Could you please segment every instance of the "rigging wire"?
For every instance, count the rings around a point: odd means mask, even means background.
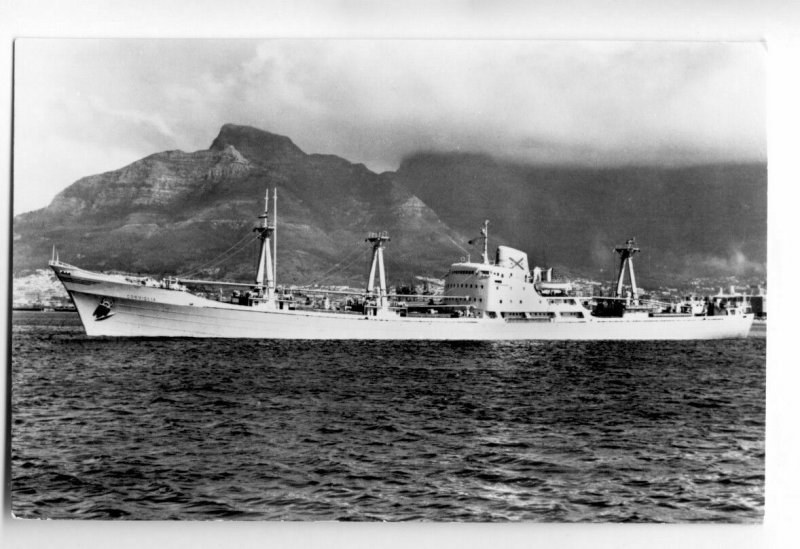
[[[230,259],[244,250],[254,241],[249,241],[244,243],[237,249],[223,256],[219,256],[217,259],[203,267],[205,269],[218,265]]]
[[[250,232],[225,251],[211,260],[192,269],[185,273],[178,275],[181,278],[186,278],[196,274],[203,270],[215,265],[224,260],[228,259],[240,251],[252,241],[258,238],[258,236],[251,233]]]
[[[214,261],[209,263],[194,271],[192,271],[182,276],[185,277],[192,276],[200,271],[209,269],[218,265],[232,258],[246,248],[243,246],[238,249],[224,256],[220,256]]]
[[[308,284],[310,286],[316,285],[329,276],[345,262],[352,259],[342,270],[345,270],[351,266],[359,259],[358,252],[364,250],[362,243],[357,243],[353,250],[342,260],[320,276],[315,280]]]
[[[449,241],[453,243],[457,248],[468,256],[471,256],[470,252],[469,252],[460,245],[453,238],[446,234],[445,235]]]

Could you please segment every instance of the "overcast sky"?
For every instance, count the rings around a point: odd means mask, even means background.
[[[607,165],[638,163],[679,164],[720,161],[766,160],[765,101],[765,55],[762,45],[750,43],[464,41],[156,40],[25,40],[15,42],[14,165],[15,214],[46,206],[57,193],[81,177],[118,168],[154,152],[173,149],[189,151],[208,148],[224,122],[246,124],[288,136],[306,152],[335,154],[379,172],[396,169],[404,155],[420,150],[480,151],[529,162]]]

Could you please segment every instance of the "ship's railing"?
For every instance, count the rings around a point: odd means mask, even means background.
[[[598,302],[602,301],[619,302],[631,305],[658,308],[656,307],[667,308],[676,305],[673,303],[650,299],[645,299],[639,298],[637,299],[626,297],[596,296],[592,296],[590,297],[586,297],[585,300]]]
[[[227,286],[240,287],[251,287],[255,285],[254,283],[250,282],[246,283],[202,280],[192,279],[178,278],[177,281],[182,284],[209,285]]]

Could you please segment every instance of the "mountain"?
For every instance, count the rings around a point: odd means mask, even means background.
[[[733,274],[743,276],[764,275],[766,260],[767,224],[767,173],[765,164],[727,164],[674,168],[635,166],[602,169],[522,165],[477,154],[442,154],[424,153],[406,158],[395,175],[395,180],[437,212],[443,222],[466,234],[478,219],[490,219],[490,229],[498,240],[529,251],[534,262],[565,266],[583,273],[615,270],[613,246],[635,236],[643,251],[637,262],[637,271],[652,283],[664,274],[677,278]]]
[[[364,241],[367,232],[387,230],[393,239],[386,255],[387,270],[394,279],[430,273],[424,269],[435,264],[441,275],[442,258],[456,258],[461,253],[453,242],[465,238],[444,225],[427,205],[388,178],[333,155],[305,154],[288,138],[246,126],[224,125],[209,149],[195,152],[169,151],[152,155],[118,170],[83,178],[60,193],[47,208],[17,216],[14,222],[14,269],[17,275],[44,266],[55,244],[61,259],[91,269],[162,274],[190,273],[196,277],[216,277],[244,281],[254,277],[254,226],[263,208],[266,187],[278,189],[278,278],[285,282],[312,282],[338,264],[343,272],[336,269],[323,281],[363,283],[371,251]],[[219,263],[213,261],[239,242],[245,246]]]
[[[392,236],[385,256],[391,282],[404,282],[414,275],[442,276],[449,264],[470,252],[475,259],[480,251],[467,245],[485,219],[490,219],[491,246],[501,242],[528,251],[534,263],[559,266],[562,273],[610,279],[614,266],[613,246],[634,235],[644,250],[636,267],[644,283],[696,276],[763,274],[766,261],[766,167],[762,165],[720,165],[673,169],[653,167],[602,169],[530,166],[476,154],[421,153],[405,158],[398,171],[379,174],[334,155],[306,154],[288,138],[251,127],[226,124],[208,149],[194,152],[170,151],[154,154],[115,171],[82,178],[63,191],[44,209],[15,216],[13,246],[14,274],[24,274],[43,268],[55,244],[62,260],[90,269],[217,278],[242,281],[252,279],[255,259],[252,227],[262,210],[265,188],[278,187],[278,278],[284,282],[364,283],[370,251],[364,240],[367,232],[385,230]]]

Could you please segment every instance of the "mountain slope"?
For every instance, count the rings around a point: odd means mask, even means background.
[[[333,272],[328,282],[363,282],[369,250],[363,239],[368,231],[388,230],[393,238],[387,254],[387,266],[395,276],[410,277],[418,268],[460,253],[451,241],[464,238],[446,227],[426,205],[387,178],[332,155],[306,155],[287,138],[245,126],[224,125],[209,150],[190,153],[171,151],[152,155],[119,170],[83,178],[59,194],[47,208],[15,218],[14,269],[18,272],[42,267],[55,244],[63,260],[75,262],[87,268],[149,273],[183,273],[199,269],[240,241],[255,238],[251,230],[263,208],[265,188],[278,187],[279,242],[278,275],[282,281],[308,282],[347,258],[345,273]],[[253,246],[246,246],[239,254],[199,270],[196,275],[246,280],[253,276]],[[410,265],[399,258],[413,260]]]
[[[644,250],[638,263],[650,271],[642,274],[653,279],[666,272],[673,276],[718,276],[726,272],[742,275],[763,273],[766,257],[767,201],[766,166],[757,164],[700,166],[683,168],[633,167],[602,169],[528,166],[501,162],[483,155],[427,153],[405,159],[394,179],[434,209],[445,223],[459,231],[466,232],[475,219],[490,219],[492,232],[498,239],[528,250],[535,261],[568,266],[584,272],[613,269],[613,246],[634,235]]]
[[[614,269],[613,246],[634,235],[643,249],[636,270],[645,285],[698,276],[763,276],[766,263],[766,167],[762,165],[722,165],[672,169],[649,167],[602,169],[529,166],[497,160],[486,155],[422,153],[407,158],[396,173],[375,174],[363,166],[335,156],[305,153],[288,138],[252,127],[225,124],[208,149],[194,152],[169,151],[151,155],[120,169],[83,178],[60,193],[47,208],[17,216],[14,221],[14,272],[19,275],[44,267],[55,244],[62,260],[92,269],[161,274],[183,274],[243,281],[253,278],[255,256],[252,229],[262,208],[265,189],[278,187],[278,274],[280,282],[364,283],[370,252],[363,239],[369,231],[387,230],[392,238],[385,257],[391,282],[404,282],[415,274],[441,276],[450,263],[471,252],[477,258],[479,250],[466,244],[486,219],[490,219],[491,249],[500,242],[529,252],[532,264],[557,266],[562,273],[610,280]]]

